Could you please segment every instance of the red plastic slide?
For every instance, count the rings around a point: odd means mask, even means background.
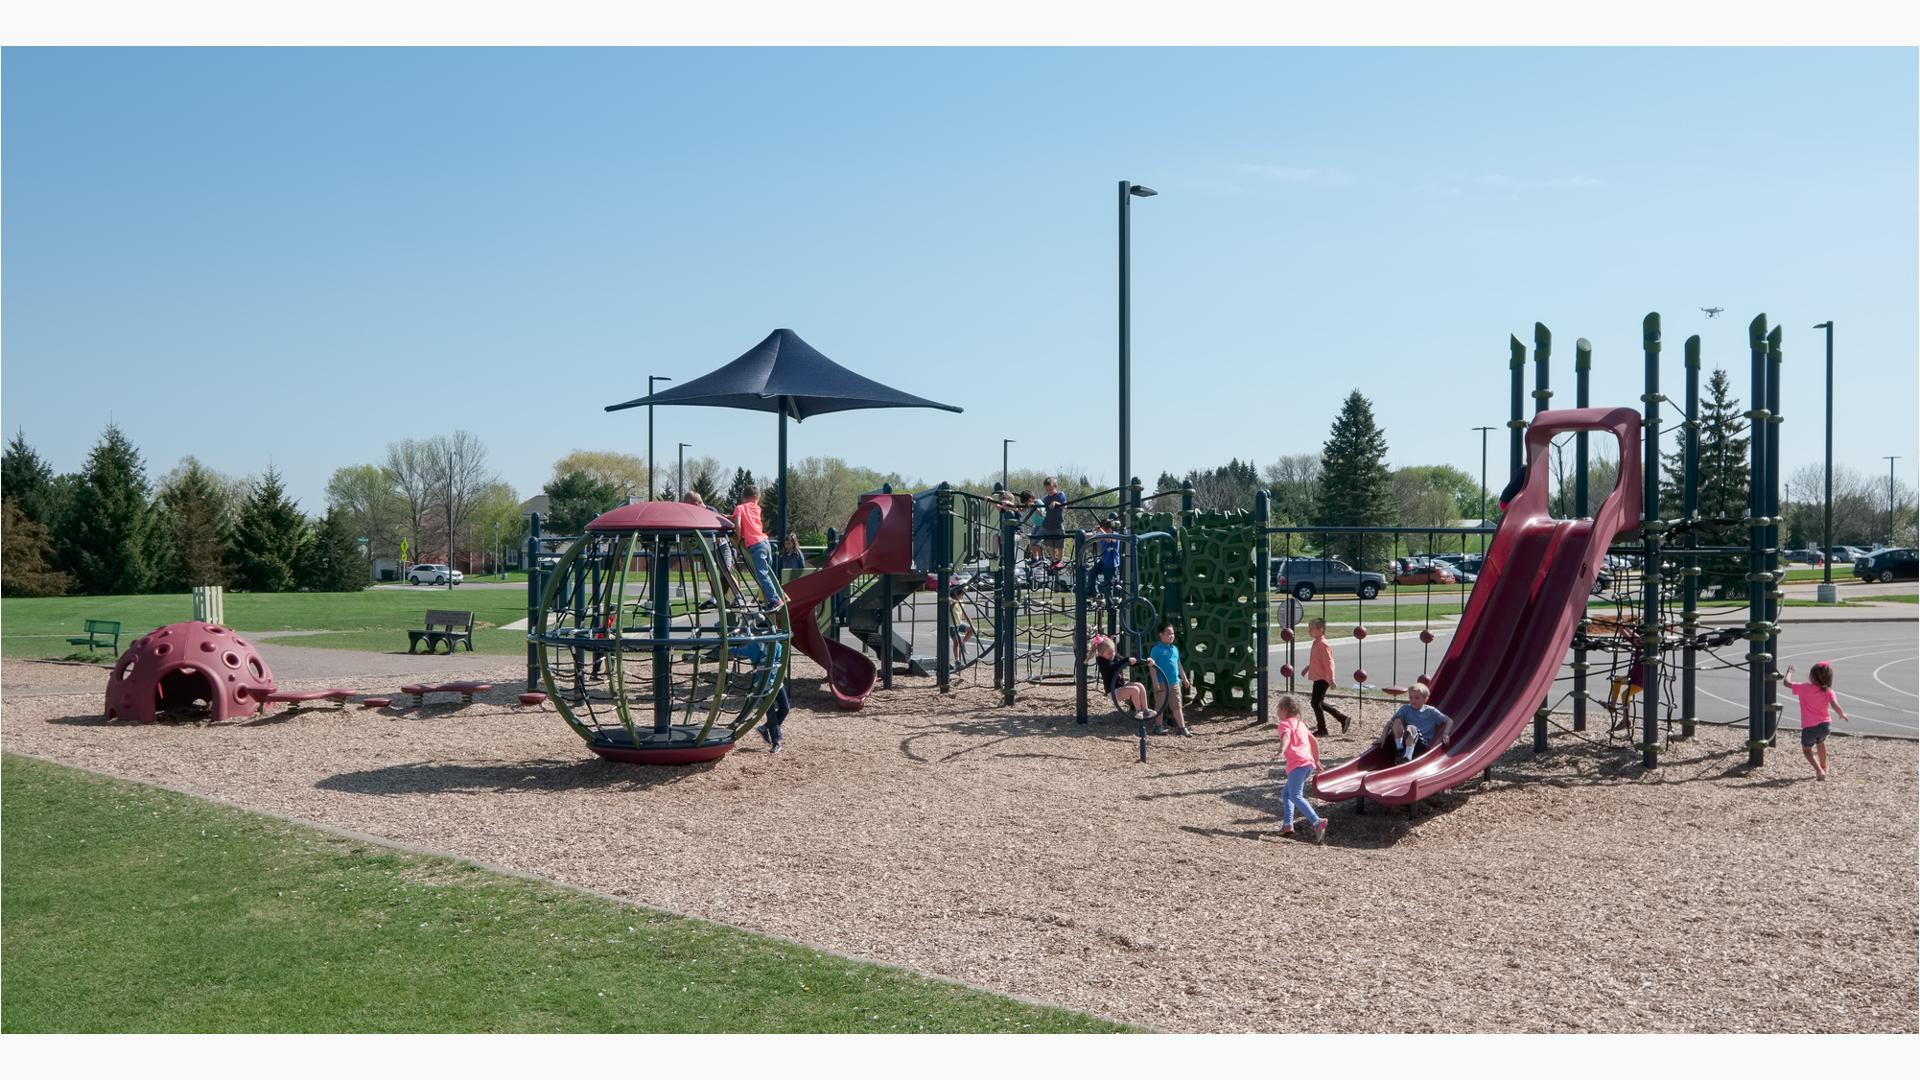
[[[1547,411],[1537,415],[1526,433],[1529,466],[1525,486],[1509,505],[1488,552],[1480,578],[1445,657],[1434,674],[1431,704],[1455,721],[1448,742],[1409,762],[1397,762],[1388,743],[1316,775],[1315,794],[1330,802],[1363,797],[1388,805],[1408,804],[1446,790],[1479,774],[1510,747],[1549,693],[1569,649],[1607,550],[1617,533],[1637,526],[1641,510],[1640,415],[1630,408]],[[1585,430],[1611,432],[1619,442],[1618,484],[1592,519],[1558,520],[1548,514],[1548,446],[1556,435]]]
[[[904,494],[865,496],[847,524],[844,536],[820,570],[796,579],[785,586],[794,646],[828,671],[828,685],[842,710],[858,710],[874,687],[878,667],[862,651],[826,637],[816,622],[817,607],[862,574],[909,572],[911,568],[913,496]]]

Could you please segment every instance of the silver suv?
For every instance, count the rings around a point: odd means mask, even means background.
[[[1352,593],[1363,599],[1373,599],[1386,587],[1386,580],[1383,574],[1357,571],[1338,559],[1313,557],[1273,558],[1271,565],[1271,587],[1276,591],[1290,594],[1305,603],[1318,593]]]

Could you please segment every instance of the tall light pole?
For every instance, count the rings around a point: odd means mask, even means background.
[[[1833,584],[1832,572],[1833,524],[1832,473],[1833,405],[1833,321],[1829,320],[1813,327],[1825,330],[1826,357],[1825,380],[1826,393],[1825,412],[1825,474],[1823,504],[1823,534],[1821,556],[1823,571],[1822,584],[1817,590],[1817,602],[1828,603],[1837,602],[1837,591]]]
[[[1889,524],[1887,546],[1890,548],[1894,546],[1895,534],[1895,475],[1894,462],[1901,458],[1897,455],[1890,455],[1885,458],[1889,463]]]
[[[693,444],[681,442],[678,446],[677,470],[676,475],[676,497],[683,501],[686,490],[684,476],[684,450]]]
[[[653,407],[650,403],[647,410],[648,447],[647,466],[648,490],[645,498],[650,502],[656,497],[657,489],[654,482],[654,440]],[[648,394],[650,398],[654,392],[654,384],[658,381],[673,381],[670,377],[652,375],[648,376]]]
[[[1017,440],[1010,438],[1003,438],[1003,461],[1002,490],[1006,491],[1009,485],[1008,452],[1008,445]]]
[[[498,580],[505,581],[506,573],[501,556],[502,552],[500,544],[501,526],[500,520],[496,519],[495,524],[495,542],[493,554],[493,559]]]
[[[1125,531],[1132,531],[1130,419],[1130,203],[1132,197],[1151,197],[1157,194],[1154,189],[1120,180],[1118,184],[1118,283],[1119,441],[1119,484]]]
[[[1484,508],[1487,490],[1486,481],[1488,446],[1488,433],[1496,428],[1492,426],[1481,426],[1471,429],[1482,433],[1482,456],[1480,478],[1479,524],[1484,525],[1485,521]]]

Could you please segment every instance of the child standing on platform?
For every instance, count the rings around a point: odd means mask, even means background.
[[[735,506],[732,516],[752,572],[765,598],[767,611],[779,610],[783,602],[783,594],[773,578],[772,545],[763,525],[757,485],[749,485],[745,490],[743,500]]]
[[[1343,734],[1350,728],[1350,717],[1325,702],[1327,692],[1336,678],[1332,652],[1326,640],[1326,620],[1322,617],[1313,617],[1307,624],[1312,641],[1306,677],[1312,681],[1311,706],[1316,719],[1315,734],[1322,737],[1329,734],[1325,717],[1329,712],[1339,721]]]
[[[1282,800],[1282,835],[1292,835],[1296,809],[1313,830],[1316,842],[1323,842],[1328,824],[1314,809],[1305,797],[1305,786],[1320,766],[1317,742],[1304,723],[1298,701],[1290,695],[1281,695],[1276,703],[1276,729],[1279,740],[1278,754],[1283,759],[1286,777]]]
[[[1794,666],[1789,665],[1785,672],[1785,685],[1799,700],[1801,711],[1801,737],[1803,752],[1819,780],[1824,781],[1828,774],[1827,738],[1831,729],[1830,710],[1838,713],[1842,720],[1848,719],[1833,689],[1833,675],[1830,663],[1818,662],[1810,670],[1810,682],[1794,682]]]

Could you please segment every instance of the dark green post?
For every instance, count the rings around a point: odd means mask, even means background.
[[[1770,736],[1767,726],[1765,686],[1771,657],[1764,649],[1769,636],[1765,620],[1766,594],[1770,577],[1766,570],[1767,517],[1763,489],[1766,419],[1766,344],[1767,320],[1764,313],[1755,317],[1749,327],[1751,396],[1753,406],[1745,413],[1749,420],[1750,450],[1749,535],[1747,638],[1749,642],[1749,767],[1761,767]]]
[[[1001,559],[995,648],[997,652],[996,670],[1000,673],[997,683],[1003,692],[1003,703],[1011,706],[1014,702],[1015,656],[1017,624],[1017,600],[1014,577],[1016,532],[1016,517],[1011,511],[1003,511],[1001,525]]]
[[[1510,436],[1510,450],[1509,475],[1518,472],[1523,461],[1524,447],[1524,433],[1527,425],[1524,414],[1526,347],[1517,337],[1510,335],[1510,418],[1508,425]]]
[[[951,693],[951,647],[953,619],[951,589],[953,554],[953,498],[949,482],[940,482],[937,490],[934,529],[935,559],[937,598],[936,682],[941,694]]]
[[[1535,366],[1534,417],[1544,412],[1551,397],[1549,360],[1551,352],[1551,332],[1542,323],[1536,322],[1534,360]],[[1544,752],[1548,747],[1549,700],[1543,699],[1534,716],[1533,733],[1533,748],[1536,753]],[[1549,512],[1551,513],[1551,493],[1549,499]]]
[[[1660,427],[1660,377],[1661,327],[1659,313],[1649,313],[1643,321],[1643,347],[1645,354],[1645,377],[1642,466],[1643,614],[1641,628],[1641,656],[1643,724],[1642,764],[1649,769],[1658,765],[1660,692],[1659,649],[1662,633],[1659,615],[1663,523],[1659,514]]]
[[[1075,618],[1073,636],[1076,706],[1076,723],[1085,725],[1089,722],[1087,683],[1088,621],[1088,573],[1083,558],[1087,536],[1085,530],[1077,530],[1072,534],[1075,602]]]
[[[1589,501],[1589,434],[1582,430],[1575,436],[1576,462],[1574,517],[1583,518],[1592,516]],[[1587,725],[1589,663],[1586,649],[1577,644],[1574,653],[1573,731],[1585,732]],[[1576,341],[1576,407],[1584,409],[1589,406],[1589,389],[1592,346],[1583,336]],[[1584,641],[1589,620],[1583,615],[1578,628],[1577,642]]]
[[[1263,489],[1256,493],[1255,518],[1256,531],[1255,566],[1256,640],[1255,644],[1258,714],[1263,720],[1269,716],[1270,668],[1269,646],[1270,636],[1269,582],[1271,507],[1270,493]]]
[[[1775,325],[1767,337],[1768,370],[1766,396],[1766,471],[1764,493],[1769,520],[1766,565],[1768,575],[1766,605],[1768,672],[1765,690],[1769,744],[1774,744],[1781,708],[1778,698],[1779,684],[1783,677],[1778,668],[1779,614],[1783,573],[1780,558],[1781,543],[1780,470],[1779,446],[1781,415],[1782,325]]]
[[[1132,477],[1127,482],[1125,500],[1129,511],[1123,519],[1124,527],[1130,538],[1123,545],[1122,555],[1126,569],[1127,587],[1123,602],[1128,604],[1139,595],[1139,569],[1140,545],[1134,537],[1138,534],[1137,522],[1142,499],[1142,485],[1138,477]],[[1128,656],[1142,656],[1140,628],[1133,625],[1130,615],[1123,650]]]
[[[1681,738],[1692,738],[1697,722],[1697,651],[1695,640],[1699,618],[1697,611],[1701,571],[1698,554],[1699,538],[1697,519],[1699,515],[1699,455],[1700,427],[1698,422],[1701,337],[1693,334],[1685,342],[1685,411],[1683,453],[1682,517],[1689,525],[1684,545],[1688,552],[1682,574],[1682,631],[1683,635],[1681,695]]]
[[[674,621],[671,614],[670,573],[665,569],[672,565],[669,535],[662,534],[653,540],[654,553],[649,581],[652,588],[650,632],[655,643],[652,652],[652,675],[654,682],[654,733],[665,736],[670,732],[673,712],[672,691],[672,657],[667,645]],[[690,603],[697,598],[689,596]]]
[[[541,631],[539,605],[541,595],[545,585],[545,578],[538,555],[540,545],[541,516],[536,512],[530,515],[526,565],[528,574],[527,612],[528,616],[527,674],[526,687],[527,693],[539,690],[539,648],[533,637]]]

